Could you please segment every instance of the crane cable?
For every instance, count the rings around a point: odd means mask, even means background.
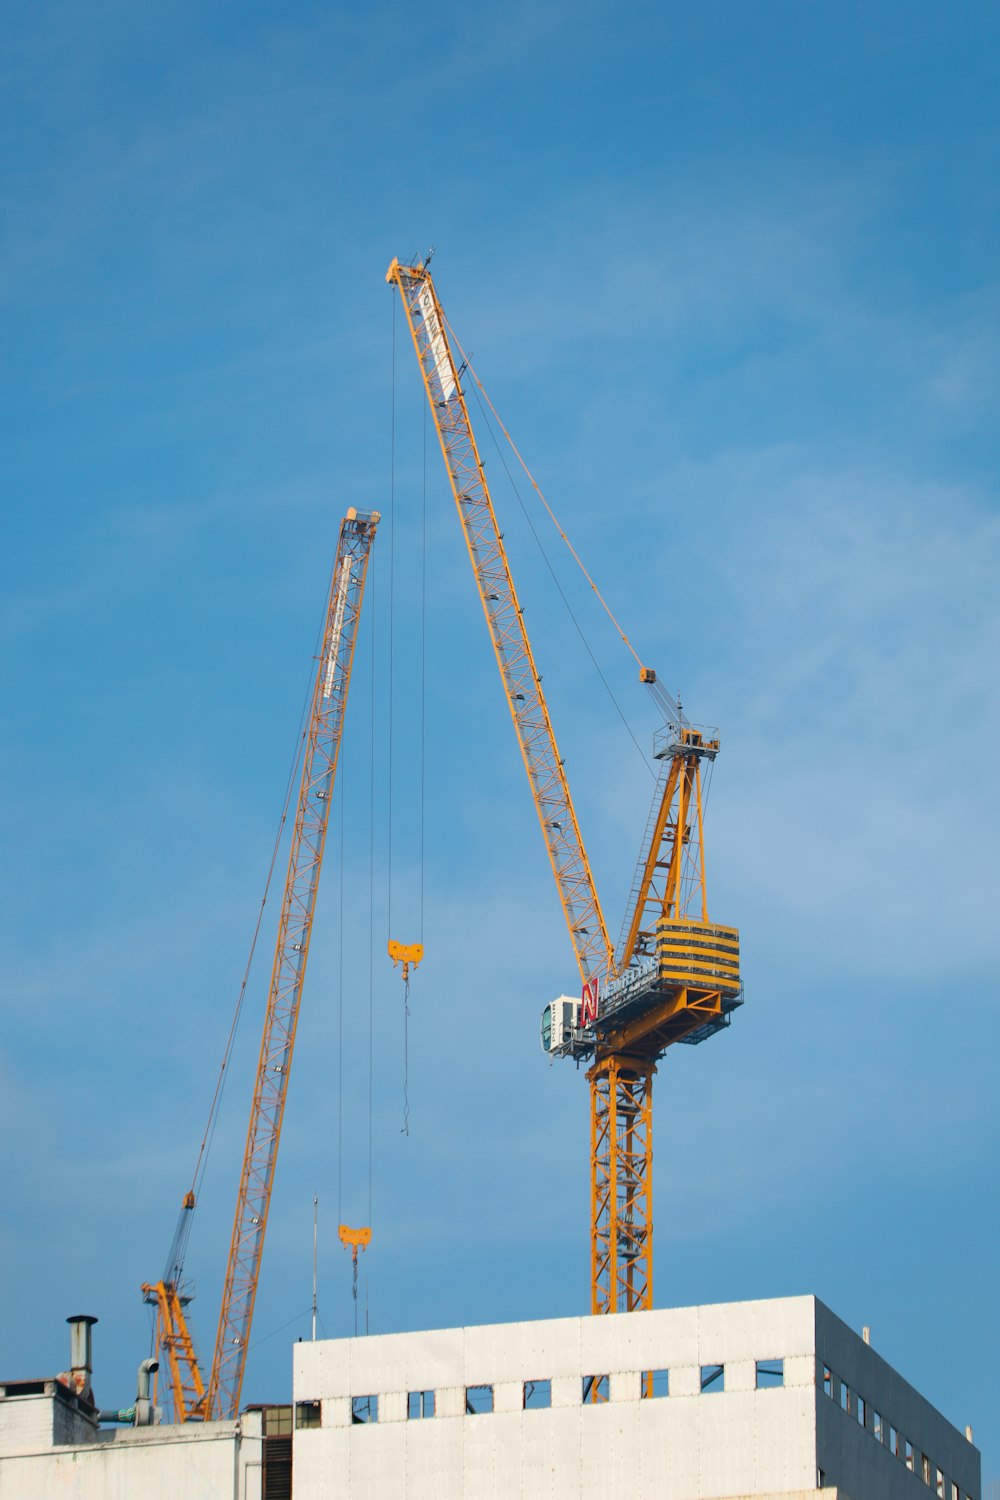
[[[502,421],[448,320],[442,313],[446,326],[463,362],[463,366],[471,375],[475,385],[481,394],[552,522],[621,639],[641,669],[645,666],[600,590],[567,536],[515,443]]]
[[[263,893],[259,906],[248,955],[216,1084],[192,1179],[190,1197],[196,1201],[202,1185],[219,1117],[224,1089],[264,914],[306,738],[306,720],[311,700],[314,670],[311,663],[307,689],[302,708],[279,821],[273,844]],[[313,654],[313,660],[318,655],[322,633],[321,624]]]
[[[616,711],[649,773],[655,779],[655,773],[620,705],[571,606],[507,463],[483,403],[484,399],[550,514],[552,513],[499,418],[471,365],[466,364],[477,387],[474,393],[485,425],[491,436],[502,466],[538,548],[571,620]],[[632,654],[639,659],[590,578],[564,533],[560,529],[560,533],[569,548]]]
[[[395,526],[396,428],[396,357],[397,335],[397,298],[392,296],[392,305],[390,464],[389,596],[388,611],[388,668],[389,690],[388,718],[387,875],[386,928],[387,941],[392,939],[393,775],[394,679]],[[403,1121],[400,1133],[410,1136],[409,1077],[409,967],[404,964],[403,1015]]]

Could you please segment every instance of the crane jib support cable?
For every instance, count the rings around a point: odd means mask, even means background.
[[[215,1420],[233,1417],[238,1410],[304,978],[368,561],[379,514],[350,509],[342,523],[312,701],[311,715],[251,1112],[211,1374],[202,1414]]]
[[[394,259],[385,278],[398,288],[415,348],[507,698],[582,981],[614,973],[614,954],[583,842],[548,709],[523,620],[447,331],[431,276],[425,266],[404,266]]]

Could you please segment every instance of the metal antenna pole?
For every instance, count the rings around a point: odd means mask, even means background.
[[[313,1201],[314,1211],[313,1238],[313,1272],[312,1295],[312,1318],[311,1331],[312,1341],[316,1341],[317,1315],[317,1235],[318,1213],[318,1196],[314,1195]]]

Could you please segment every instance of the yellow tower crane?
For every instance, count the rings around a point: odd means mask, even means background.
[[[199,1367],[184,1309],[190,1299],[183,1289],[183,1262],[195,1204],[194,1188],[185,1196],[175,1237],[163,1278],[142,1288],[145,1299],[157,1308],[157,1341],[161,1359],[166,1358],[175,1421],[233,1418],[238,1412],[300,1006],[368,563],[380,514],[350,509],[342,522],[326,612],[322,647],[318,660],[292,840],[212,1365],[207,1383]]]
[[[742,1002],[738,931],[709,919],[702,833],[701,762],[714,760],[720,743],[690,724],[647,666],[639,672],[664,715],[665,725],[653,748],[661,767],[618,947],[611,944],[519,603],[461,383],[467,364],[459,364],[427,263],[404,265],[394,258],[385,278],[398,289],[412,339],[581,978],[581,997],[561,997],[542,1011],[542,1044],[547,1052],[589,1061],[591,1096],[591,1304],[594,1314],[645,1309],[653,1306],[652,1083],[656,1062],[673,1042],[699,1042],[727,1025],[732,1011]]]

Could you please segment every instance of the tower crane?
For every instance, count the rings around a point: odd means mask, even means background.
[[[657,783],[618,944],[610,939],[515,588],[461,382],[468,362],[460,363],[427,263],[404,265],[394,258],[385,278],[399,292],[421,373],[581,979],[581,998],[564,996],[544,1007],[541,1042],[546,1051],[590,1064],[591,1309],[594,1314],[647,1309],[653,1306],[652,1084],[657,1062],[674,1042],[698,1043],[725,1027],[742,999],[738,930],[709,918],[703,843],[702,763],[715,760],[720,742],[689,723],[649,666],[639,671],[665,721],[653,745],[658,764]]]
[[[189,1300],[181,1277],[195,1203],[194,1186],[184,1197],[177,1231],[162,1279],[142,1286],[145,1300],[157,1308],[157,1343],[168,1370],[176,1421],[222,1419],[237,1415],[243,1379],[321,869],[368,563],[380,514],[351,508],[341,524],[311,702],[311,709],[288,866],[212,1364],[207,1381],[200,1370],[184,1309]]]

